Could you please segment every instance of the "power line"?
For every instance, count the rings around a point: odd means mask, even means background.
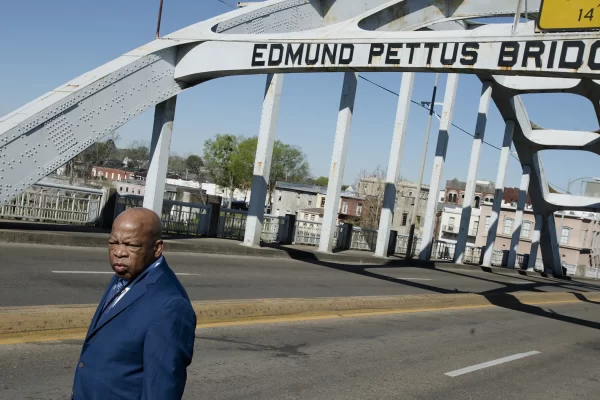
[[[228,3],[223,0],[215,0],[233,9],[237,8],[236,7],[231,5],[231,4]]]
[[[394,91],[379,84],[359,74],[359,78],[360,78],[385,91],[399,97],[399,93]],[[452,123],[451,125],[459,130],[464,133],[472,137],[476,137],[473,134],[467,131],[456,124]],[[411,99],[411,103],[415,104],[429,112],[429,108]],[[501,151],[503,149],[483,140],[483,143],[493,148]],[[518,161],[518,158],[514,156],[511,151],[510,155]],[[435,114],[440,117],[437,113]]]

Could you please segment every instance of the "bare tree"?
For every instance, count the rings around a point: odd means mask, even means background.
[[[365,197],[363,211],[360,223],[362,228],[369,229],[378,229],[383,204],[383,200],[385,189],[385,172],[379,165],[371,173],[364,170],[360,171],[356,184],[358,194]]]

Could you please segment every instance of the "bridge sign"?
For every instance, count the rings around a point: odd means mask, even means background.
[[[600,29],[600,0],[543,0],[538,23],[540,29],[546,31],[583,31]]]

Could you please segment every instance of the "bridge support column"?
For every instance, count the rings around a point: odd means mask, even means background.
[[[521,231],[526,200],[530,179],[531,169],[529,165],[523,165],[523,169],[517,205],[513,227],[511,242],[507,264],[507,268],[515,268]]]
[[[542,227],[543,221],[543,216],[536,214],[535,217],[535,222],[530,252],[527,270],[532,272],[535,271],[540,239],[540,235]]]
[[[387,255],[394,212],[396,197],[396,188],[395,184],[399,177],[402,155],[408,122],[408,118],[414,84],[415,73],[409,72],[404,72],[402,76],[395,124],[385,185],[385,189],[383,203],[378,231],[377,241],[375,253],[376,257],[386,257]]]
[[[160,216],[162,215],[162,210],[170,150],[171,140],[176,107],[176,96],[175,96],[156,105],[150,152],[150,161],[146,180],[146,184],[143,207],[153,210]]]
[[[563,276],[562,265],[560,254],[560,250],[557,237],[555,217],[553,213],[550,213],[543,216],[543,224],[540,236],[540,245],[544,267],[544,272],[548,272],[547,266],[551,268],[551,272],[554,276],[561,277]]]
[[[345,72],[344,77],[334,144],[324,214],[318,251],[323,252],[331,252],[333,248],[333,237],[336,226],[341,188],[344,173],[347,151],[349,134],[352,118],[357,85],[358,73]]]
[[[445,162],[446,155],[449,137],[449,131],[453,114],[459,75],[457,74],[448,74],[445,93],[442,117],[440,123],[436,152],[430,184],[430,188],[423,230],[422,244],[418,259],[425,260],[430,259],[434,237],[433,238],[434,226],[436,222],[436,213],[440,183]]]
[[[264,209],[267,196],[273,150],[276,133],[283,79],[284,74],[268,74],[266,85],[259,131],[257,148],[254,166],[250,203],[246,225],[243,245],[248,246],[259,246],[262,230],[264,218]]]
[[[487,234],[486,244],[483,261],[483,265],[489,267],[491,264],[495,243],[503,197],[505,178],[515,125],[513,121],[506,121],[505,131],[504,135],[503,144],[501,151],[497,176],[495,184],[495,191],[489,227]]]
[[[463,200],[459,234],[454,255],[454,262],[462,265],[468,238],[469,228],[476,188],[477,169],[480,161],[488,114],[492,91],[492,86],[490,82],[483,82],[475,131],[465,191],[465,196]]]

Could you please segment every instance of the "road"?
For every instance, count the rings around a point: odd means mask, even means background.
[[[547,313],[560,316],[561,320],[535,315],[529,312],[500,309],[471,310],[417,313],[205,329],[197,330],[194,362],[190,368],[185,399],[239,400],[298,399],[306,400],[389,399],[415,400],[514,399],[542,400],[557,399],[597,400],[600,389],[600,335],[600,304],[586,303],[544,307]],[[16,400],[33,399],[65,399],[70,394],[73,374],[82,341],[67,341],[0,346],[0,398]],[[481,364],[492,362],[496,364],[483,369]],[[522,358],[510,361],[515,354]]]
[[[315,263],[291,260],[179,253],[166,255],[168,261],[187,290],[192,300],[240,299],[390,295],[473,292],[478,293],[511,292],[523,290],[550,291],[598,291],[600,286],[589,282],[566,282],[553,279],[522,276],[507,273],[498,274],[462,269],[435,270],[424,268],[343,265],[325,262]],[[111,276],[111,271],[107,259],[107,251],[98,249],[21,245],[0,245],[0,306],[17,306],[63,304],[97,304]]]

